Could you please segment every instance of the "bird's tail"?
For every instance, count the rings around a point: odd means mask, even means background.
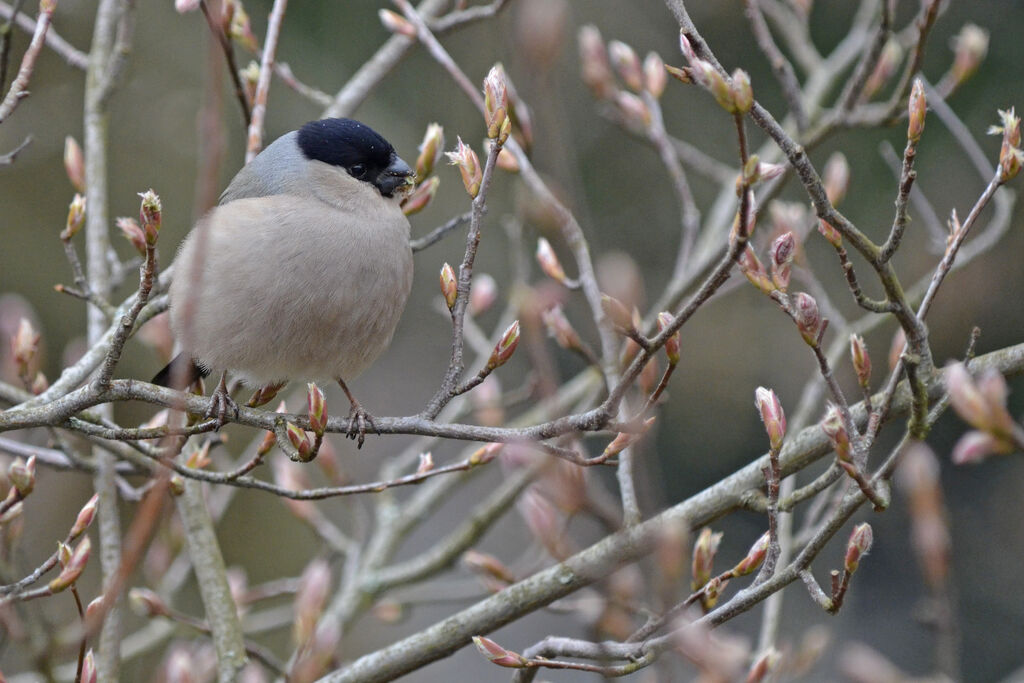
[[[160,371],[154,376],[151,382],[158,385],[181,390],[187,387],[199,379],[208,375],[209,371],[200,367],[185,353],[179,353]]]

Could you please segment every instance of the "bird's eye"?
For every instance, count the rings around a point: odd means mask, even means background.
[[[364,164],[355,164],[350,167],[350,173],[353,177],[361,179],[365,176],[366,172],[366,168]]]

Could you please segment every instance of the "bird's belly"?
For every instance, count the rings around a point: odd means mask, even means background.
[[[340,240],[337,232],[301,235],[283,242],[278,235],[264,241],[261,235],[249,234],[244,257],[236,252],[238,243],[211,244],[208,273],[218,270],[217,282],[231,282],[235,291],[228,297],[208,286],[209,274],[176,299],[172,311],[180,309],[174,326],[184,346],[200,364],[215,371],[227,369],[252,385],[291,380],[350,380],[367,368],[390,342],[411,287],[412,261],[406,233],[379,228],[359,239]]]

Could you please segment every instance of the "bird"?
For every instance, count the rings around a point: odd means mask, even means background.
[[[367,422],[376,429],[372,419],[346,386],[375,360],[390,342],[411,290],[413,270],[409,223],[399,204],[412,191],[414,172],[385,138],[363,123],[348,118],[327,118],[310,122],[278,138],[238,172],[220,197],[219,203],[198,221],[179,248],[169,292],[171,328],[182,351],[153,379],[153,383],[181,389],[215,371],[222,375],[207,414],[223,425],[228,408],[238,412],[226,389],[227,373],[257,387],[280,385],[292,380],[337,381],[351,403],[348,436],[363,444]]]

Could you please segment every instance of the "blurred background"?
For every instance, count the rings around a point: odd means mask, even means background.
[[[473,81],[478,81],[500,60],[534,114],[533,162],[579,217],[598,265],[620,283],[635,269],[634,294],[649,304],[657,299],[674,266],[679,227],[679,204],[656,152],[609,121],[580,79],[575,33],[588,22],[643,54],[655,50],[670,64],[682,65],[675,22],[662,2],[512,0],[497,18],[467,26],[441,39]],[[178,15],[170,2],[139,3],[138,25],[126,79],[110,104],[110,216],[136,215],[139,193],[153,187],[164,201],[161,259],[165,264],[201,209],[197,196],[215,196],[242,164],[245,136],[240,114],[201,14]],[[639,449],[638,483],[647,515],[684,499],[762,454],[766,440],[752,401],[755,386],[774,387],[789,412],[814,369],[813,359],[779,310],[751,287],[741,287],[707,305],[682,331],[683,358],[654,433]],[[59,238],[72,192],[61,163],[65,135],[82,138],[83,74],[44,49],[31,83],[31,95],[0,128],[0,152],[7,152],[31,134],[34,141],[0,175],[0,334],[9,336],[21,310],[30,311],[42,332],[48,378],[82,350],[86,311],[81,302],[52,290],[72,279]],[[998,681],[1023,667],[1024,599],[1020,594],[1024,466],[1019,454],[972,468],[951,466],[948,451],[966,426],[951,414],[940,419],[928,441],[937,454],[952,540],[951,570],[964,681]],[[934,635],[928,625],[929,598],[912,552],[907,497],[898,489],[886,515],[863,510],[853,520],[872,522],[876,546],[859,571],[839,617],[827,617],[796,584],[786,591],[780,643],[828,634],[831,641],[810,679],[839,679],[851,643],[867,644],[913,676],[933,671]],[[366,407],[377,415],[415,414],[433,393],[448,361],[451,325],[438,311],[437,272],[442,262],[459,263],[465,242],[459,232],[417,254],[414,293],[390,350],[352,388]],[[1000,246],[949,278],[928,319],[937,364],[963,355],[972,326],[980,326],[979,354],[1023,341],[1024,309],[1016,297],[1024,285],[1024,227],[1019,206]],[[984,136],[998,109],[1024,105],[1023,3],[1018,0],[951,2],[937,22],[924,59],[924,74],[934,82],[950,67],[952,37],[969,21],[990,34],[989,54],[978,73],[948,101],[994,163],[1000,140]],[[439,66],[417,47],[353,114],[379,131],[411,162],[427,123],[442,123],[451,149],[457,135],[481,151],[482,119]],[[385,3],[355,0],[345,3],[292,3],[286,16],[278,56],[305,82],[334,94],[388,36],[376,15]],[[269,494],[238,493],[219,530],[226,561],[245,568],[250,583],[298,574],[320,547],[315,537]],[[851,163],[851,186],[841,210],[877,240],[891,225],[896,182],[879,146],[904,147],[903,125],[886,130],[848,130],[832,136],[810,154],[818,168],[838,149]],[[501,174],[493,186],[476,269],[494,276],[504,302],[514,254],[532,254],[539,227],[529,219],[531,201],[514,175]],[[780,118],[785,104],[736,2],[690,3],[694,21],[727,69],[747,69],[758,99]],[[918,185],[943,219],[954,208],[964,217],[985,185],[944,127],[931,115],[918,154]],[[42,471],[37,493],[26,504],[27,525],[16,565],[29,569],[47,555],[91,490],[85,476]],[[667,131],[729,165],[737,157],[732,123],[711,98],[672,80],[662,100]],[[370,613],[343,641],[342,656],[352,658],[424,627],[468,604],[457,600],[419,603],[394,624]],[[209,100],[212,63],[224,154],[217,188],[197,187],[200,111]],[[266,141],[320,116],[324,109],[275,80],[269,96]],[[498,631],[495,640],[518,650],[549,633],[585,636],[580,623],[551,609]],[[409,677],[415,681],[504,680],[503,674],[466,649]],[[429,208],[412,219],[414,238],[469,207],[455,168],[443,167],[440,193]],[[335,444],[340,460],[355,480],[372,475],[376,461],[405,447],[408,439],[371,437],[361,453],[340,438]],[[847,32],[855,3],[821,0],[812,9],[812,36],[824,54]],[[830,250],[821,239],[810,239],[805,254],[842,314],[857,315]],[[82,51],[90,42],[94,4],[61,2],[52,27]],[[719,557],[739,557],[764,528],[763,517],[736,513],[713,525],[726,533]],[[929,273],[937,259],[914,222],[895,263],[906,283]],[[132,341],[117,376],[149,379],[165,362],[153,345]],[[501,556],[531,540],[512,512],[480,545]],[[866,336],[880,378],[894,329],[890,322]],[[366,500],[324,502],[322,511],[342,521],[365,514]],[[841,531],[816,564],[819,582],[839,563],[847,531]],[[70,600],[52,599],[32,605],[55,623],[72,617]],[[161,657],[158,650],[129,664],[123,680],[145,680]],[[579,296],[567,295],[565,309],[585,337],[595,339]],[[756,642],[760,609],[730,622],[726,629]],[[699,207],[707,212],[719,188],[699,176],[690,176]],[[436,514],[437,535],[456,524],[465,508],[455,499]],[[9,675],[33,666],[9,646],[0,649],[0,669]],[[256,36],[263,37],[271,0],[247,1]],[[557,379],[566,380],[584,368],[578,359],[555,349]],[[526,216],[522,245],[510,243],[502,221],[510,215]],[[154,411],[145,406],[117,406],[122,424],[146,420]],[[523,357],[497,375],[509,390],[529,368]],[[501,473],[493,470],[463,492],[467,501],[486,493]],[[1011,380],[1011,413],[1024,414],[1021,380]],[[410,538],[404,557],[430,546],[429,533]],[[459,444],[440,444],[433,454],[438,463],[455,456]],[[247,444],[252,434],[228,428],[229,447]],[[15,66],[29,37],[18,31],[11,52]],[[917,2],[899,2],[899,26],[917,10]],[[799,187],[790,181],[782,198],[807,203]],[[552,671],[547,680],[587,680],[587,675]],[[115,234],[115,248],[127,260],[132,247]],[[339,391],[328,395],[334,413],[346,404]],[[177,606],[199,613],[194,592]],[[841,379],[852,389],[852,373],[844,362]],[[880,454],[898,430],[883,431]],[[597,539],[596,529],[581,528],[580,539]],[[485,330],[497,319],[493,312],[479,318]],[[452,570],[453,581],[470,581],[463,570]],[[119,294],[134,290],[133,271]],[[751,127],[755,147],[764,138]]]

